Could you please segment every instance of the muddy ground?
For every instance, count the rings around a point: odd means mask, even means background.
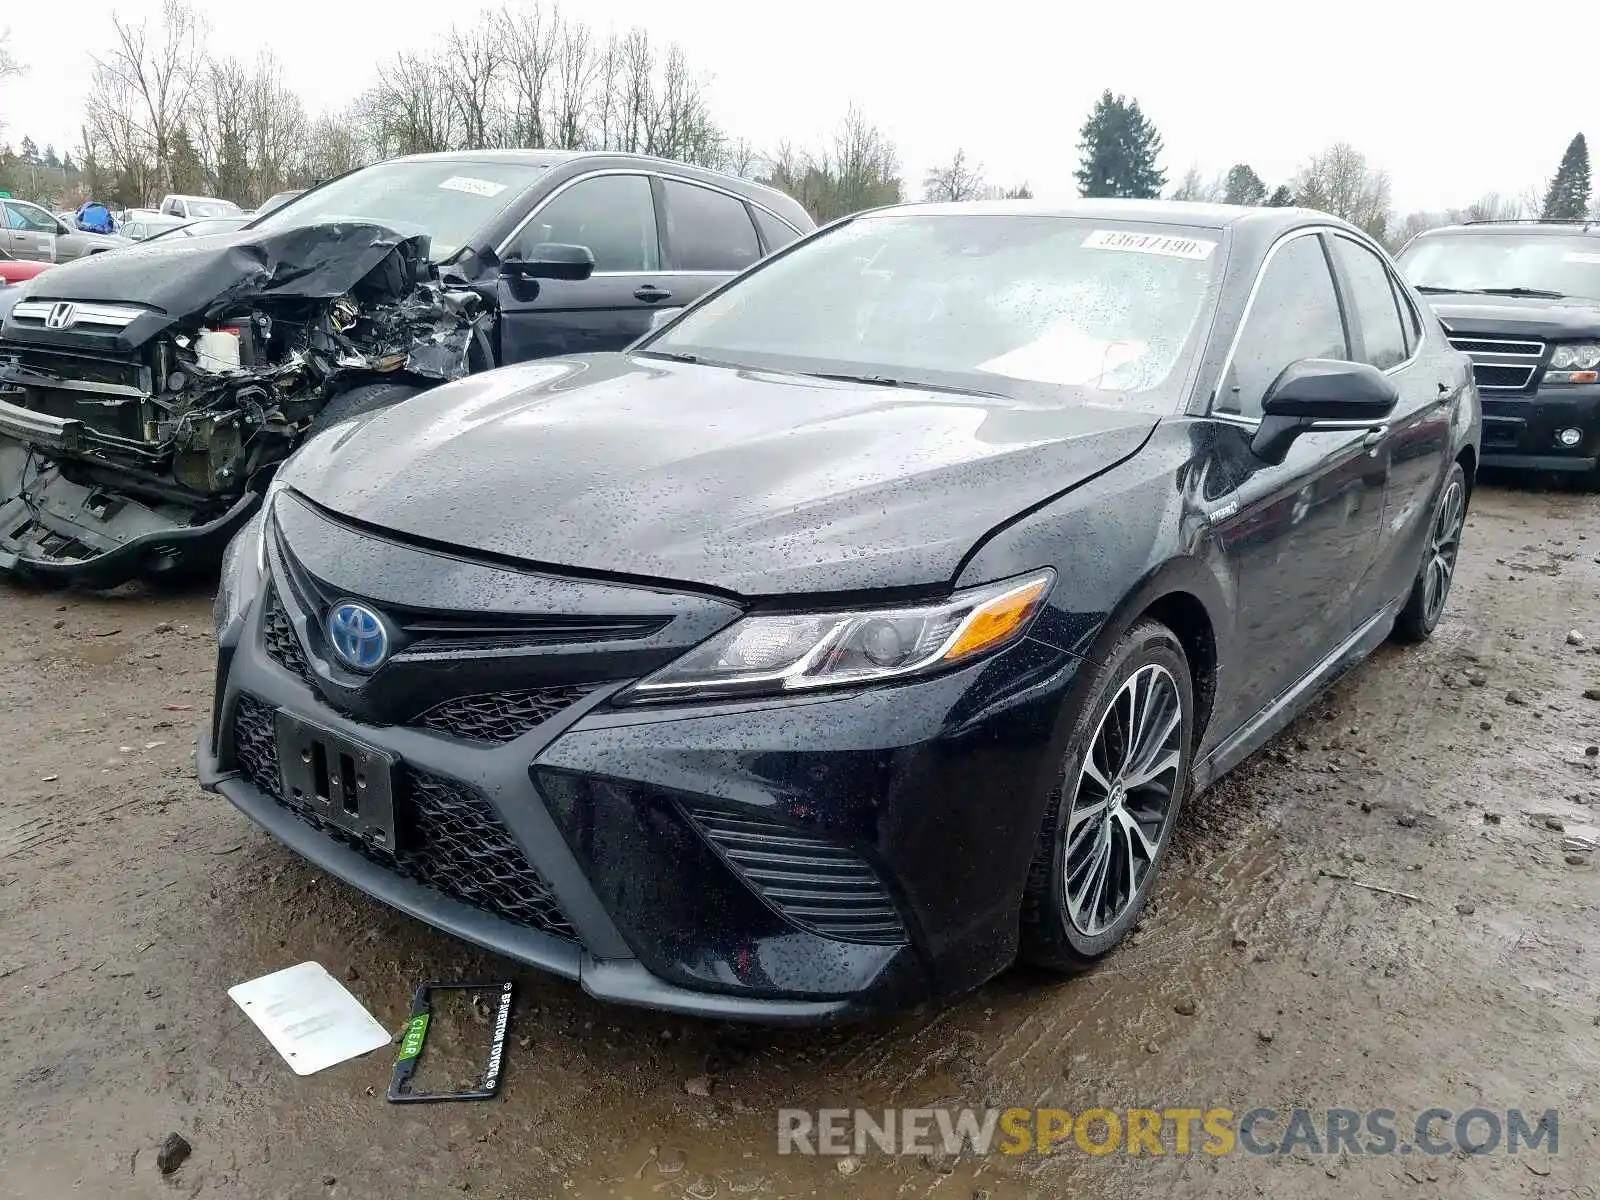
[[[1131,943],[1094,974],[1065,985],[1014,972],[956,1004],[840,1030],[764,1032],[602,1007],[569,984],[521,971],[393,913],[302,863],[192,781],[191,749],[211,688],[209,595],[44,596],[0,587],[0,1193],[6,1197],[772,1196],[1222,1196],[1593,1197],[1600,1193],[1600,877],[1590,855],[1565,852],[1562,837],[1600,822],[1600,709],[1600,589],[1600,497],[1498,486],[1479,489],[1448,618],[1428,647],[1380,651],[1261,755],[1190,806],[1152,911]],[[984,1105],[1311,1107],[1558,1109],[1560,1148],[1516,1155],[1417,1157],[1090,1156],[824,1159],[777,1156],[778,1108]],[[382,1099],[392,1055],[382,1051],[304,1079],[294,1076],[226,996],[227,986],[312,958],[326,965],[392,1030],[401,1026],[418,980],[511,973],[520,987],[501,1098],[489,1103],[397,1108]],[[170,1130],[184,1134],[194,1153],[171,1177],[157,1171],[156,1146]]]

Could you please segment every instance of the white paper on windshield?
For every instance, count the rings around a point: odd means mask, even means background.
[[[1204,260],[1210,257],[1216,246],[1216,242],[1198,238],[1109,230],[1096,230],[1087,235],[1081,248],[1106,249],[1199,260]]]
[[[1063,325],[1020,347],[978,365],[978,369],[1013,378],[1059,385],[1097,385],[1109,373],[1140,358],[1149,347],[1141,341],[1107,340],[1092,337],[1073,327]]]
[[[1563,254],[1563,261],[1568,263],[1595,264],[1600,264],[1600,252],[1572,251]]]
[[[230,988],[228,994],[250,1018],[296,1074],[307,1075],[390,1044],[391,1036],[349,992],[317,962],[306,962]]]
[[[505,190],[506,185],[472,177],[462,176],[454,176],[446,179],[437,185],[440,189],[457,191],[482,197],[493,197]]]

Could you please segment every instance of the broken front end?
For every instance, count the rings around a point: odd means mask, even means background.
[[[56,268],[15,297],[0,329],[0,573],[107,588],[133,578],[186,576],[213,568],[230,537],[253,513],[273,471],[312,430],[335,398],[367,383],[404,382],[422,388],[488,364],[488,312],[480,292],[444,287],[428,258],[428,240],[368,224],[335,224],[252,239],[249,232],[155,243]]]

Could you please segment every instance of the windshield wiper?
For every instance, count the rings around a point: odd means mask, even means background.
[[[999,399],[1010,399],[1002,393],[970,387],[908,380],[882,375],[812,372],[794,372],[816,378],[844,382],[854,382],[889,388],[905,388],[942,393],[973,395]]]
[[[643,349],[635,352],[637,355],[693,364],[700,364],[708,361],[696,354],[648,349]]]
[[[1551,290],[1522,287],[1466,288],[1445,287],[1436,285],[1418,284],[1416,290],[1425,294],[1490,295],[1517,296],[1538,298],[1559,299],[1567,298],[1566,294]]]
[[[1484,288],[1479,290],[1482,294],[1491,295],[1521,296],[1538,298],[1559,299],[1567,298],[1565,294],[1558,291],[1517,286],[1513,287]]]

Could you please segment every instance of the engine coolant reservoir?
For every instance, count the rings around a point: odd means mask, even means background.
[[[208,330],[199,334],[195,341],[195,351],[199,367],[203,370],[216,372],[237,369],[240,365],[240,339],[238,333],[214,330]]]

